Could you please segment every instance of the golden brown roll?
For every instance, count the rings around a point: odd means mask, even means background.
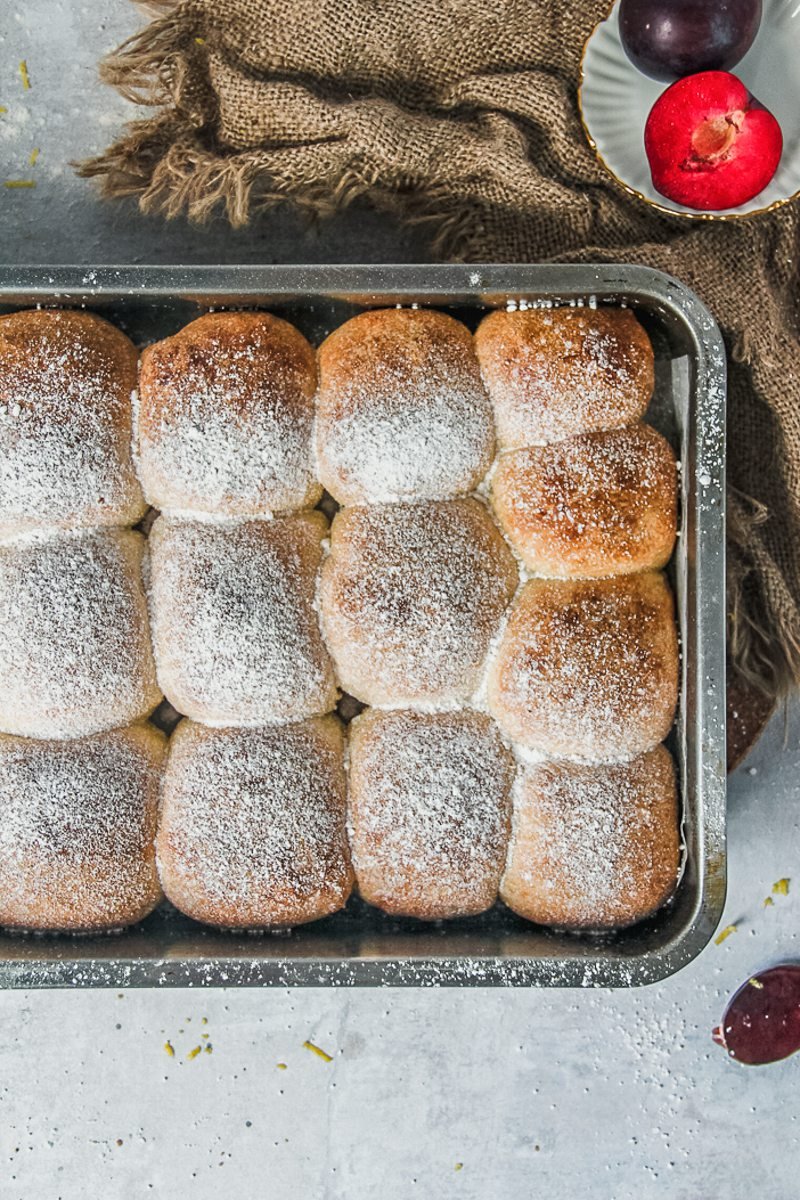
[[[469,697],[478,687],[486,654],[519,579],[514,558],[482,505],[472,498],[449,501],[346,508],[337,513],[332,526],[331,552],[322,569],[321,594],[323,629],[343,689],[364,702],[377,705],[454,704]]]
[[[149,595],[154,648],[160,687],[176,709],[196,720],[215,725],[253,725],[294,720],[333,709],[338,696],[331,661],[322,640],[316,609],[317,574],[322,558],[322,540],[329,532],[325,517],[316,511],[265,521],[222,522],[174,521],[160,516],[150,535]]]
[[[65,742],[0,735],[0,924],[11,928],[42,931],[85,932],[115,929],[139,921],[155,908],[162,896],[155,865],[155,840],[160,781],[166,746],[165,736],[148,724]]]
[[[290,324],[266,313],[206,313],[176,334],[147,348],[142,355],[139,385],[138,468],[147,501],[162,510],[236,516],[260,516],[313,506],[321,495],[312,464],[312,436],[316,367],[314,351],[305,338]]]
[[[512,754],[504,747],[494,723],[484,715],[473,711],[427,714],[407,710],[388,712],[368,710],[350,725],[349,830],[358,890],[365,900],[391,914],[430,920],[481,913],[495,904],[510,834],[511,792],[515,769]]]
[[[68,528],[137,523],[146,507],[131,459],[132,393],[136,387],[137,351],[127,337],[103,319],[83,311],[22,311],[0,317],[0,538],[38,528]]]
[[[481,371],[494,408],[498,446],[503,450],[553,442],[582,433],[620,427],[643,417],[654,389],[654,356],[648,336],[629,309],[604,307],[595,310],[584,308],[530,309],[523,311],[495,311],[482,320],[474,338]]]
[[[155,674],[141,570],[145,542],[141,535],[125,530],[106,530],[45,538],[32,536],[0,547],[0,731],[37,738],[74,738],[125,725],[147,716],[161,700]]]
[[[592,581],[532,580],[525,585],[514,606],[489,673],[488,696],[491,711],[506,734],[522,746],[557,758],[606,762],[631,758],[663,741],[672,725],[678,690],[678,647],[672,594],[662,573],[649,572],[639,575]]]
[[[177,908],[198,921],[226,928],[271,928],[290,927],[321,918],[344,907],[352,888],[353,878],[346,838],[346,787],[341,723],[333,716],[326,716],[296,724],[246,729],[212,729],[184,720],[173,733],[164,781],[162,808],[157,840],[159,874],[165,894]]]
[[[546,576],[572,578],[612,576],[665,566],[671,555],[677,531],[677,472],[675,456],[667,440],[649,426],[639,424],[629,428],[585,434],[552,445],[522,449],[502,456],[492,482],[492,500],[498,519],[527,568]]]
[[[318,355],[320,381],[317,405],[317,451],[320,480],[340,504],[447,498],[471,491],[487,472],[495,449],[491,407],[480,376],[471,334],[463,324],[440,312],[420,309],[388,309],[364,312],[337,328],[320,347]]]
[[[653,913],[670,897],[677,883],[680,859],[678,804],[674,768],[669,753],[661,746],[627,763],[591,766],[560,762],[543,763],[521,769],[514,797],[514,829],[508,861],[499,892],[503,901],[519,915],[540,924],[579,930],[599,930],[630,925]]]

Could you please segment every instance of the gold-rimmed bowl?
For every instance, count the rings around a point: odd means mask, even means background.
[[[668,85],[644,76],[629,60],[620,41],[617,0],[607,18],[598,24],[585,45],[581,65],[579,100],[582,124],[590,144],[602,165],[624,190],[662,212],[698,220],[726,220],[741,219],[776,209],[800,197],[800,0],[765,0],[761,27],[750,52],[732,69],[752,94],[776,116],[783,130],[784,148],[778,171],[765,189],[745,205],[720,211],[697,211],[664,198],[654,187],[644,148],[644,128],[650,109]]]

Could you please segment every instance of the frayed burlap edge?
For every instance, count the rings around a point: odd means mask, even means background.
[[[770,698],[781,699],[800,682],[800,639],[793,623],[784,619],[781,614],[794,606],[776,603],[767,605],[764,590],[765,572],[758,569],[750,547],[761,544],[752,531],[768,519],[768,513],[757,501],[743,496],[729,486],[727,500],[727,532],[728,544],[727,567],[728,645],[731,660],[747,683]]]
[[[453,260],[468,257],[471,247],[480,245],[484,227],[478,206],[464,207],[462,200],[441,189],[398,193],[383,186],[379,173],[371,165],[351,166],[341,174],[334,187],[327,179],[305,182],[300,190],[290,181],[277,180],[269,152],[250,150],[222,155],[206,147],[201,133],[192,128],[173,110],[128,125],[124,135],[100,156],[74,164],[80,177],[99,179],[101,195],[108,200],[136,196],[141,211],[173,219],[185,214],[191,222],[203,225],[221,210],[233,228],[244,228],[255,213],[290,201],[316,218],[328,218],[366,195],[372,205],[408,226],[424,226],[434,253]]]

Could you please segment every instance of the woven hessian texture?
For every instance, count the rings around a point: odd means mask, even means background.
[[[254,211],[289,199],[323,216],[361,196],[403,221],[424,222],[440,255],[466,261],[607,260],[645,263],[676,275],[699,293],[723,326],[729,352],[729,645],[733,660],[748,680],[775,697],[800,678],[800,355],[796,274],[797,206],[743,222],[708,224],[664,217],[621,192],[600,167],[582,135],[576,98],[581,50],[595,23],[607,14],[608,0],[198,0],[155,0],[155,20],[103,63],[102,76],[133,101],[156,109],[81,172],[100,177],[106,196],[135,195],[143,210],[202,221],[221,207],[233,225],[244,225]]]

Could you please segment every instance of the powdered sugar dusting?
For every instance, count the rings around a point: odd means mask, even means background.
[[[0,735],[0,923],[16,927],[72,930],[116,927],[143,918],[161,897],[155,869],[155,830],[161,770],[166,744],[164,737],[154,729],[140,726],[68,742],[40,741]]]
[[[358,889],[367,900],[391,912],[432,919],[482,912],[495,902],[510,830],[510,796],[515,764],[490,718],[474,712],[428,715],[410,711],[379,713],[371,711],[356,719],[351,731],[349,824]]]
[[[163,812],[158,835],[159,872],[166,894],[183,912],[215,925],[261,927],[291,925],[320,917],[344,907],[353,882],[345,836],[345,783],[340,726],[335,718],[327,717],[289,726],[254,729],[208,729],[185,720],[174,733],[164,784]]]
[[[643,594],[569,592],[528,607],[528,586],[508,614],[521,572],[483,504],[462,494],[488,489],[517,553],[541,574],[595,574],[638,570],[642,540],[661,538],[667,558],[674,529],[674,465],[643,428],[571,438],[578,431],[616,428],[639,418],[652,390],[652,355],[646,335],[630,313],[532,311],[520,303],[520,311],[487,317],[477,340],[503,446],[559,445],[501,455],[495,468],[492,411],[467,329],[449,316],[417,309],[364,314],[337,330],[322,348],[316,468],[312,451],[316,370],[313,351],[297,330],[265,314],[211,314],[145,352],[136,421],[138,465],[147,496],[169,512],[153,528],[151,596],[159,678],[176,707],[215,729],[183,722],[174,736],[160,844],[161,871],[170,896],[182,910],[210,924],[251,928],[291,926],[343,907],[352,883],[345,833],[344,759],[340,727],[332,717],[285,724],[332,708],[338,694],[319,619],[347,691],[376,707],[353,724],[351,833],[363,893],[380,907],[429,919],[483,911],[494,902],[510,839],[508,882],[516,862],[523,887],[558,888],[558,870],[567,872],[578,898],[572,910],[531,918],[576,925],[625,924],[625,913],[602,914],[657,871],[640,857],[663,831],[630,780],[626,806],[612,768],[536,763],[547,754],[596,761],[629,757],[667,734],[678,685],[671,601]],[[142,542],[131,533],[46,536],[35,532],[0,550],[0,656],[11,684],[0,698],[0,729],[71,738],[144,716],[158,701],[138,573]],[[54,350],[17,396],[2,401],[2,326],[0,320],[0,534],[5,490],[15,496],[10,528],[136,520],[143,506],[128,456],[130,390],[117,393],[113,377]],[[329,561],[319,576],[326,524],[319,513],[259,520],[317,502],[316,470],[341,503],[370,503],[337,516]],[[538,850],[524,849],[528,793],[535,775],[546,796],[536,800]],[[77,839],[82,823],[59,813],[48,828],[54,847]],[[76,381],[63,427],[55,416],[64,379]],[[94,782],[111,798],[118,790],[101,757]],[[491,719],[463,704],[485,705],[515,742],[509,751]],[[516,756],[520,769],[513,839],[508,822]],[[96,862],[100,841],[89,825],[85,860]],[[66,759],[47,779],[69,772],[77,790],[83,778]],[[537,852],[556,862],[555,877],[537,863]]]
[[[540,574],[572,578],[624,574],[666,564],[673,550],[677,526],[677,473],[674,454],[666,439],[646,425],[637,425],[630,428],[586,434],[544,447],[531,447],[502,456],[492,482],[492,500],[502,527],[528,567]]]
[[[313,475],[312,440],[316,370],[313,350],[299,332],[284,321],[264,313],[220,313],[201,317],[174,336],[147,349],[143,355],[140,375],[137,448],[138,468],[148,502],[163,510],[256,517],[313,505],[322,492]]]
[[[119,726],[149,715],[161,698],[156,682],[140,568],[144,544],[142,536],[128,531],[101,531],[74,535],[42,536],[0,546],[0,661],[4,673],[0,698],[0,730],[35,737],[73,738]]]
[[[666,738],[674,715],[678,685],[678,653],[672,596],[662,575],[652,572],[637,576],[597,581],[559,581],[531,580],[524,587],[514,606],[489,679],[489,708],[507,735],[523,745],[554,757],[596,762],[629,759]]]
[[[146,508],[134,471],[131,453],[131,392],[136,382],[136,351],[126,336],[99,318],[80,312],[37,311],[0,317],[0,536],[43,527],[67,528],[135,523]]]
[[[475,336],[481,371],[494,407],[498,444],[510,449],[553,442],[579,433],[619,427],[640,419],[649,405],[654,383],[653,352],[646,334],[630,311],[603,307],[595,311],[570,308],[493,313],[484,319]]]
[[[491,410],[480,376],[469,332],[459,323],[439,312],[403,309],[364,313],[337,329],[319,350],[320,386],[317,404],[317,452],[320,476],[323,484],[341,504],[448,498],[475,488],[490,464],[495,444]]]
[[[450,703],[466,700],[477,688],[488,647],[519,580],[515,561],[482,505],[472,499],[342,509],[333,522],[331,555],[324,565],[321,584],[323,629],[344,689],[364,702],[402,707],[419,703]]]
[[[661,747],[629,763],[600,766],[554,763],[521,769],[514,791],[514,834],[500,895],[515,911],[537,922],[565,927],[592,928],[615,927],[639,920],[664,902],[677,883],[679,864],[677,806],[674,771],[668,752]]]
[[[181,712],[209,724],[257,725],[273,721],[285,722],[333,709],[337,696],[332,665],[322,641],[315,606],[316,579],[322,556],[321,540],[328,524],[319,512],[266,521],[215,524],[159,519],[151,531],[150,608],[159,681],[168,699]]]

